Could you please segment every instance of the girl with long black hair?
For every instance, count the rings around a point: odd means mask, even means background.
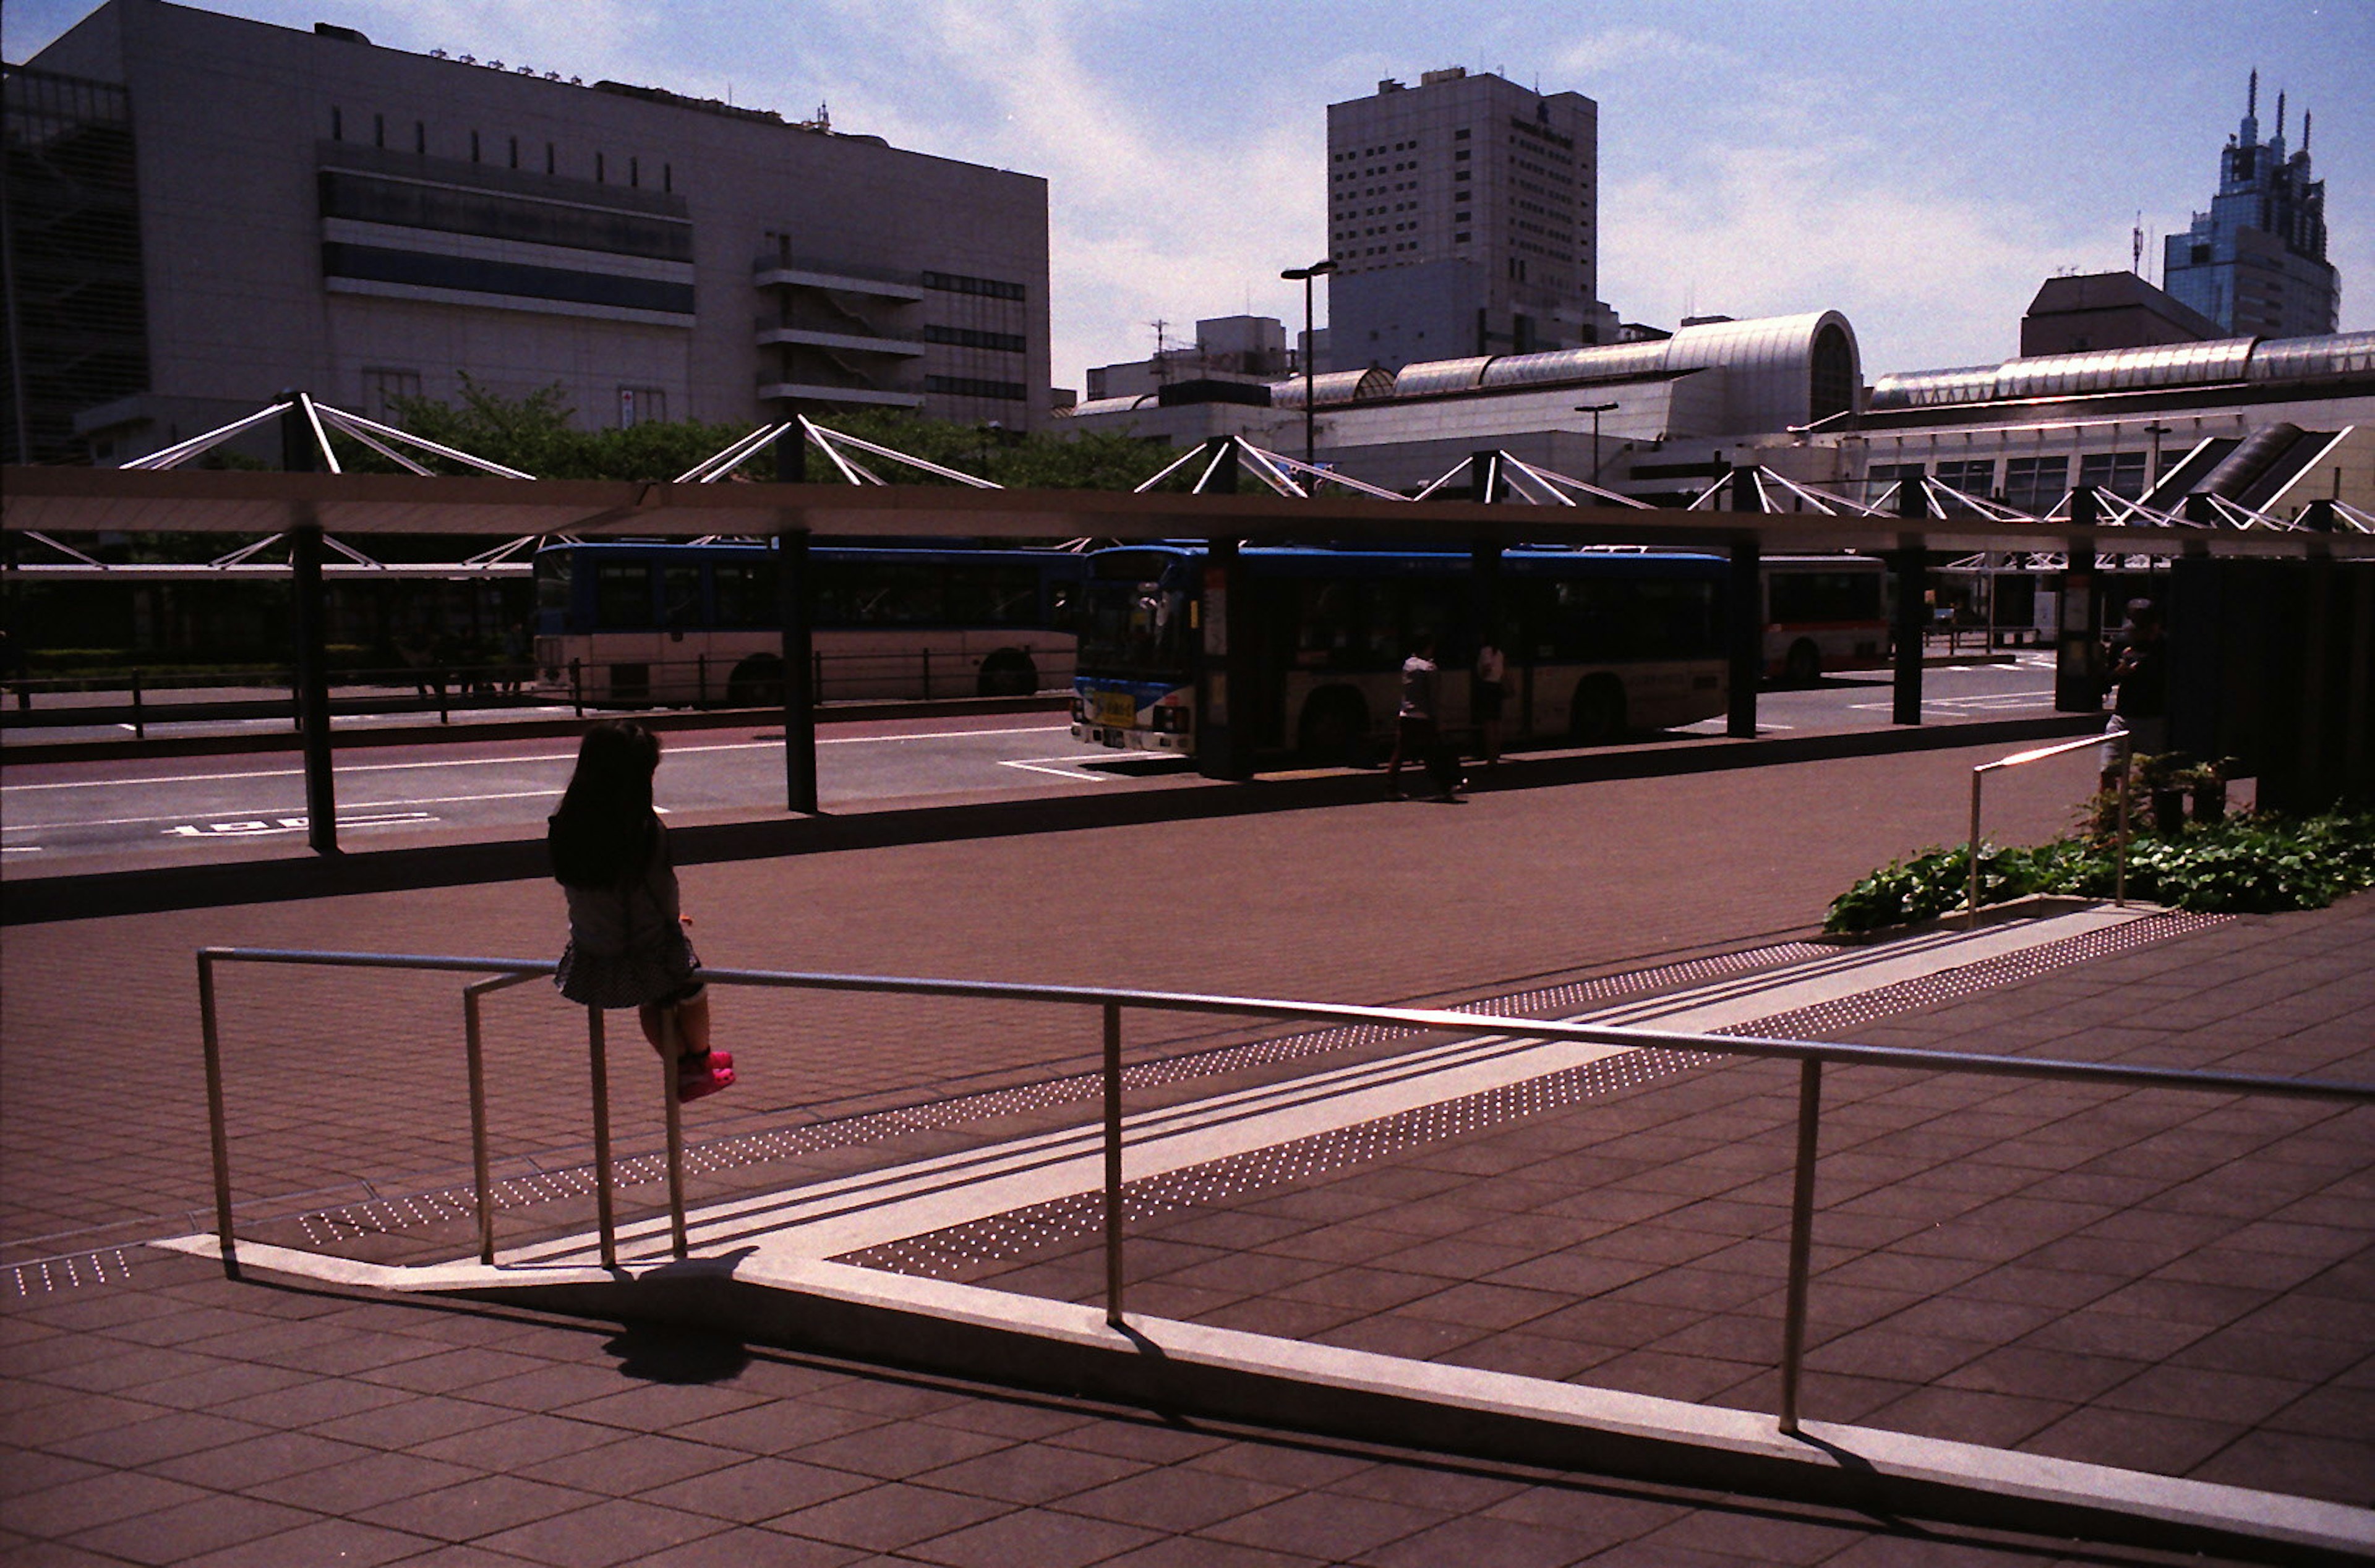
[[[656,1050],[664,1050],[664,1029],[672,1019],[680,1046],[678,1098],[689,1102],[734,1084],[731,1055],[710,1049],[710,1010],[699,959],[687,937],[665,831],[653,806],[653,781],[662,750],[657,734],[631,720],[598,722],[585,733],[561,807],[549,818],[548,842],[554,874],[567,896],[570,935],[554,982],[567,999],[596,1008],[636,1008],[642,1030]]]

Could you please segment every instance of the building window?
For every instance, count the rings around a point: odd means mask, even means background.
[[[922,287],[931,289],[1022,301],[1026,298],[1025,287],[1021,283],[946,274],[928,270],[919,275]]]
[[[1012,401],[1028,401],[1028,392],[1022,383],[975,378],[928,375],[925,379],[925,391],[928,394]]]
[[[520,167],[520,157],[519,139],[514,136],[508,138],[508,166],[514,171]]]
[[[1984,498],[1991,494],[1994,479],[1994,459],[1942,460],[1937,465],[1936,476],[1941,483],[1968,495]]]
[[[654,387],[622,386],[619,390],[619,422],[622,430],[643,424],[664,421],[668,419],[666,390]]]
[[[928,324],[923,330],[923,340],[931,343],[1016,353],[1027,352],[1027,339],[1022,335],[992,332],[968,328]]]
[[[341,109],[334,106],[331,110],[331,140],[336,141],[343,141],[343,116]]]
[[[595,171],[597,183],[606,183],[606,162],[604,154],[597,152],[595,158]]]
[[[672,163],[663,162],[663,192],[671,194],[673,190],[672,171]]]
[[[2049,510],[2062,500],[2067,489],[2068,461],[2064,456],[2008,459],[2004,482],[2004,502],[2019,511],[2039,513]]]
[[[630,183],[632,188],[640,188],[640,161],[638,157],[630,157]]]
[[[545,172],[549,175],[555,175],[557,169],[557,152],[555,144],[548,142],[545,151]]]
[[[2141,499],[2146,489],[2146,468],[2148,454],[2143,452],[2085,454],[2080,460],[2079,481],[2130,500]]]
[[[373,117],[373,134],[374,147],[383,148],[385,147],[385,137],[384,116],[376,114]]]
[[[367,367],[361,371],[362,386],[361,406],[370,418],[387,423],[396,423],[400,412],[397,404],[403,399],[418,399],[421,395],[421,379],[419,371],[406,369]]]
[[[414,148],[416,155],[425,156],[427,151],[425,122],[416,121],[415,127]]]
[[[1470,139],[1471,132],[1469,128],[1461,128],[1455,131],[1454,136],[1456,141],[1464,141]]]
[[[481,142],[480,134],[474,129],[469,136],[469,150],[470,161],[477,163],[481,161]]]

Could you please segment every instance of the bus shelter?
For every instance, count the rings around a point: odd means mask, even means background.
[[[2056,705],[2078,712],[2099,705],[2100,676],[2089,572],[2106,552],[2171,561],[2172,738],[2191,751],[2242,758],[2273,805],[2319,805],[2375,791],[2375,535],[2151,525],[2104,520],[2087,496],[2050,520],[1767,511],[1751,476],[1692,510],[1656,510],[1592,498],[1554,506],[1512,506],[1482,453],[1465,495],[1403,500],[1373,490],[1237,493],[1225,482],[1193,492],[1024,491],[974,486],[811,483],[799,434],[785,426],[774,434],[775,478],[758,482],[555,480],[482,472],[461,476],[317,472],[311,442],[291,436],[284,469],[7,467],[0,527],[21,534],[171,533],[287,536],[294,590],[295,663],[312,847],[326,855],[338,849],[321,617],[325,538],[379,535],[692,538],[731,535],[770,539],[779,552],[787,808],[816,812],[815,718],[809,645],[813,607],[805,555],[814,539],[1205,541],[1223,595],[1246,544],[1346,544],[1471,550],[1484,589],[1505,547],[1625,545],[1719,552],[1731,563],[1729,735],[1753,737],[1762,661],[1756,573],[1765,556],[1850,550],[1885,558],[1896,582],[1898,628],[1892,717],[1920,723],[1926,563],[1933,554],[2056,550],[2066,560]],[[1217,720],[1199,749],[1204,772],[1223,778],[1251,776],[1251,739]],[[1201,681],[1251,685],[1244,649],[1224,622],[1206,634]],[[313,409],[301,398],[280,416],[293,431]]]

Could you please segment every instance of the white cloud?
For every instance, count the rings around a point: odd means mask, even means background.
[[[1090,59],[1087,8],[1062,4],[1013,9],[974,0],[941,0],[892,14],[866,8],[843,13],[853,23],[874,30],[897,68],[837,88],[835,121],[882,135],[898,146],[933,148],[1045,176],[1049,181],[1055,382],[1078,387],[1086,366],[1143,357],[1152,347],[1154,318],[1166,318],[1174,342],[1192,332],[1195,317],[1240,312],[1300,316],[1300,299],[1275,273],[1324,253],[1324,127],[1309,113],[1258,118],[1237,132],[1182,134],[1154,108],[1131,99],[1121,77]],[[913,98],[916,81],[944,84],[929,103]]]

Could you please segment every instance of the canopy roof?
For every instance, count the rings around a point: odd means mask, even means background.
[[[1481,540],[1720,546],[1754,538],[1768,552],[1833,549],[2036,550],[2079,537],[2130,553],[2375,558],[2375,536],[1987,521],[1646,510],[1612,506],[1521,507],[1461,501],[1391,501],[1359,496],[1209,495],[824,484],[677,483],[187,469],[137,470],[13,466],[0,471],[0,527],[45,533],[164,532],[261,536],[310,521],[335,535],[700,536],[805,530],[818,536],[1024,539]]]

